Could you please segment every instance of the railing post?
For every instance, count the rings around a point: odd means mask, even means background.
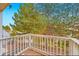
[[[79,42],[78,39],[74,39],[70,40],[70,44],[69,42],[70,46],[70,53],[69,51],[70,55],[77,55],[75,56],[79,55],[79,44],[78,46]]]
[[[79,55],[79,48],[77,44],[75,43],[73,43],[73,55]]]
[[[32,48],[32,41],[31,34],[29,34],[29,48]]]
[[[2,40],[0,40],[0,57],[2,54],[2,50],[3,52],[2,47]]]
[[[73,41],[69,40],[69,55],[71,56],[73,54],[72,51],[73,50],[72,47],[73,49],[72,43],[72,42]]]

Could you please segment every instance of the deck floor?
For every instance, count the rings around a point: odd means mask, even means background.
[[[20,56],[44,56],[44,55],[38,52],[32,50],[32,49],[28,49],[26,50],[19,55]]]

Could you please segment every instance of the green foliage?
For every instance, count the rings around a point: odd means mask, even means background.
[[[4,30],[5,29],[7,32],[11,32],[11,30],[10,26],[6,25],[7,26],[2,26]]]
[[[14,14],[13,19],[15,24],[14,25],[10,24],[12,28],[13,32],[12,30],[12,35],[16,35],[18,33],[28,33],[43,34],[47,34],[51,33],[51,35],[55,34],[53,35],[64,36],[69,35],[73,32],[73,35],[77,35],[76,34],[79,36],[77,32],[72,31],[74,30],[71,31],[67,28],[74,28],[74,26],[72,24],[76,23],[74,22],[79,22],[78,19],[79,21],[79,7],[78,7],[79,5],[77,4],[50,4],[52,3],[48,4],[50,3],[44,4],[32,4],[26,3],[28,4],[21,4],[21,5],[17,13]],[[78,29],[78,28],[79,27],[75,28]],[[40,6],[42,7],[39,7]]]
[[[38,33],[39,34],[40,33],[41,35],[42,31],[43,33],[47,25],[47,17],[44,15],[43,15],[36,11],[33,4],[22,4],[19,9],[18,12],[19,13],[15,13],[13,19],[15,24],[13,25],[11,25],[11,26],[14,32],[15,29],[16,33],[20,32],[23,33]]]

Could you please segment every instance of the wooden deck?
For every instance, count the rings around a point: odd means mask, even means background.
[[[31,49],[28,49],[26,50],[19,55],[20,56],[46,56],[40,52],[35,51]]]

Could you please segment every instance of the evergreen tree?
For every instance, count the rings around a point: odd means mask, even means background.
[[[10,26],[6,25],[7,26],[2,26],[4,30],[5,29],[7,32],[11,32],[11,30]]]
[[[34,4],[21,4],[21,5],[17,13],[15,13],[13,17],[14,23],[14,25],[11,25],[12,29],[17,31],[15,32],[17,33],[19,32],[24,33],[35,33],[39,34],[43,33],[46,28],[47,24],[47,17],[46,16],[41,14],[38,12],[37,11],[34,7]]]

